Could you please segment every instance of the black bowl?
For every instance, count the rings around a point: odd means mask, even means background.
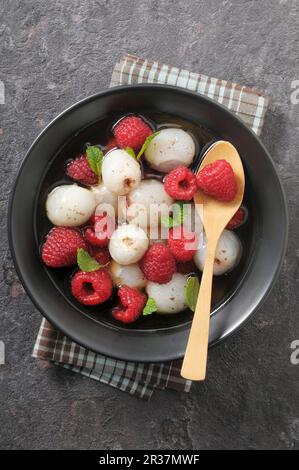
[[[9,212],[9,238],[11,251],[18,274],[28,294],[41,313],[54,325],[75,341],[88,349],[113,357],[133,361],[165,361],[184,356],[190,325],[190,318],[161,327],[158,320],[154,328],[123,328],[100,320],[96,321],[89,315],[84,314],[57,286],[41,262],[36,237],[36,209],[42,182],[59,150],[79,132],[94,123],[112,114],[122,115],[132,111],[143,114],[157,112],[181,117],[186,120],[209,128],[214,134],[236,146],[242,158],[246,174],[246,182],[250,189],[251,206],[254,212],[254,228],[250,245],[247,249],[247,262],[243,265],[233,289],[223,302],[214,309],[211,321],[209,344],[214,344],[235,331],[261,305],[277,277],[284,257],[287,239],[287,210],[284,194],[277,174],[270,156],[255,134],[244,125],[241,120],[226,109],[209,99],[192,92],[165,85],[138,85],[114,88],[97,94],[79,102],[62,113],[47,126],[30,148],[20,169],[11,196]]]

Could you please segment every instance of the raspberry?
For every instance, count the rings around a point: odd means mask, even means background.
[[[108,246],[111,236],[115,228],[115,225],[113,221],[109,216],[105,215],[97,216],[97,214],[94,218],[95,221],[93,229],[89,227],[85,229],[85,237],[88,243],[94,246],[100,247],[104,247]]]
[[[226,228],[232,230],[237,228],[241,225],[242,225],[245,220],[246,214],[246,210],[245,208],[241,206],[234,215],[227,225]]]
[[[175,259],[181,262],[186,262],[191,260],[196,252],[198,243],[197,237],[195,233],[187,230],[180,226],[174,228],[169,231],[169,236],[167,242],[169,248]]]
[[[94,226],[96,222],[97,221],[102,219],[104,215],[105,217],[107,214],[108,213],[104,212],[100,214],[98,214],[95,212],[91,217],[88,223],[88,225],[90,225]]]
[[[166,177],[164,182],[165,190],[169,195],[175,199],[180,200],[188,201],[192,199],[197,190],[196,178],[192,171],[185,166],[179,166],[170,172]]]
[[[146,303],[146,295],[137,290],[137,289],[126,286],[122,286],[118,291],[118,296],[122,304],[122,307],[116,307],[112,310],[112,314],[115,319],[120,321],[125,324],[133,323],[140,315]]]
[[[214,198],[218,200],[227,202],[231,201],[235,198],[237,191],[237,182],[232,168],[230,164],[225,160],[217,160],[210,164],[205,167],[198,173],[196,178],[198,187],[200,189],[205,193]]]
[[[138,116],[127,116],[120,121],[114,128],[114,134],[118,147],[123,148],[130,147],[136,151],[138,151],[142,146],[147,137],[153,133],[151,128]]]
[[[76,272],[71,281],[71,290],[74,297],[82,304],[91,306],[99,304],[104,302],[108,300],[112,294],[113,288],[112,280],[108,272],[104,269],[100,269],[100,270],[92,272],[86,272],[80,271]]]
[[[106,144],[105,148],[106,152],[107,152],[113,149],[117,148],[117,143],[115,137],[111,137]]]
[[[93,246],[104,247],[105,247],[108,245],[109,241],[105,236],[104,240],[97,236],[93,228],[88,227],[88,228],[85,229],[85,238],[88,243]]]
[[[66,174],[71,178],[76,181],[86,185],[93,185],[98,183],[98,177],[92,170],[89,165],[87,158],[85,154],[79,155],[67,165]]]
[[[47,266],[56,268],[61,267],[70,266],[76,264],[77,258],[77,252],[78,248],[86,249],[86,244],[80,232],[76,229],[64,227],[54,227],[49,232],[43,246],[41,255],[43,261]]]
[[[102,266],[104,266],[109,263],[110,259],[110,254],[108,249],[106,248],[97,247],[93,246],[90,246],[88,250],[90,255],[94,258],[95,258],[98,263]]]
[[[146,278],[151,281],[156,282],[160,284],[168,283],[171,279],[176,270],[176,266],[174,257],[169,249],[165,244],[157,243],[151,246],[150,246],[143,257],[140,262],[140,267]]]

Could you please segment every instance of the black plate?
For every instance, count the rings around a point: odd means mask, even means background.
[[[254,228],[253,241],[248,248],[250,252],[232,292],[212,313],[209,343],[214,344],[235,331],[262,303],[278,275],[285,251],[287,239],[287,212],[284,194],[277,174],[270,156],[257,137],[234,115],[225,108],[209,99],[189,91],[165,85],[148,85],[144,84],[110,89],[81,101],[62,113],[47,126],[30,148],[20,169],[11,197],[9,211],[9,241],[16,269],[27,292],[41,313],[54,325],[78,343],[94,351],[118,358],[135,361],[164,361],[184,356],[191,321],[184,320],[162,327],[135,329],[123,328],[106,322],[96,321],[89,315],[84,315],[64,294],[51,279],[40,260],[36,240],[36,206],[43,180],[60,148],[83,129],[111,114],[123,115],[128,112],[153,113],[157,112],[177,116],[208,128],[215,134],[236,146],[242,158],[246,174],[246,182],[250,188],[251,205],[254,209]]]

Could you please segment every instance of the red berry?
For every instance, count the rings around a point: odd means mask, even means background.
[[[229,222],[226,227],[228,229],[232,230],[238,228],[244,222],[246,215],[246,211],[244,207],[240,207]]]
[[[43,246],[41,255],[43,261],[47,266],[56,268],[61,267],[70,266],[76,264],[77,258],[77,250],[80,248],[86,249],[86,243],[79,231],[75,229],[66,227],[54,227],[49,232]]]
[[[92,272],[86,272],[80,271],[76,272],[71,281],[71,290],[74,297],[82,304],[91,306],[92,305],[96,305],[104,302],[108,300],[112,294],[113,289],[113,285],[112,280],[108,272],[104,269],[100,269],[100,270]]]
[[[87,223],[87,225],[92,225],[92,227],[95,223],[96,219],[96,213],[94,213],[91,217]]]
[[[106,236],[104,239],[98,238],[93,229],[89,227],[85,229],[85,238],[88,243],[93,246],[103,247],[107,246],[109,242],[107,238],[106,240]]]
[[[185,262],[190,261],[193,257],[197,249],[198,241],[196,234],[194,232],[186,230],[184,227],[180,226],[174,228],[169,231],[169,236],[167,242],[169,248],[175,259],[181,262]]]
[[[118,295],[122,304],[122,307],[116,307],[112,310],[112,314],[115,319],[120,321],[125,324],[133,323],[140,315],[146,303],[146,295],[137,290],[137,289],[126,286],[122,286],[118,291]]]
[[[117,148],[117,143],[115,137],[111,137],[106,144],[105,148],[106,152],[107,152],[115,148]]]
[[[136,151],[138,151],[142,146],[147,137],[153,133],[151,128],[138,116],[127,116],[117,123],[113,130],[114,134],[118,147],[123,148],[130,147]]]
[[[109,216],[105,215],[97,216],[97,214],[94,218],[95,221],[93,229],[89,227],[85,229],[85,237],[88,243],[94,246],[101,247],[107,247],[112,234],[115,229],[115,225],[113,221]]]
[[[196,178],[193,172],[185,166],[179,166],[170,172],[166,177],[164,182],[165,190],[169,195],[175,199],[180,200],[188,201],[192,199],[197,190]]]
[[[235,175],[231,166],[226,160],[217,160],[210,164],[205,167],[198,173],[196,178],[198,187],[200,189],[205,193],[214,198],[218,200],[229,202],[235,198],[237,191],[237,183]]]
[[[98,263],[102,266],[104,266],[109,263],[110,259],[110,254],[108,248],[104,248],[92,246],[89,246],[88,250],[90,255],[94,258],[95,258]]]
[[[98,214],[95,212],[91,217],[88,223],[86,224],[88,225],[90,225],[94,226],[97,221],[102,219],[103,217],[107,215],[107,212],[105,212]]]
[[[151,281],[156,282],[160,284],[168,283],[171,279],[176,270],[176,266],[174,257],[169,249],[165,244],[157,243],[151,246],[150,246],[143,257],[140,262],[140,267],[146,278]]]
[[[76,181],[86,185],[93,185],[98,183],[98,177],[92,170],[89,165],[87,158],[85,154],[81,154],[71,161],[67,166],[66,172],[69,177]]]

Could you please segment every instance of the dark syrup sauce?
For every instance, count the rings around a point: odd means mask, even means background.
[[[110,115],[109,117],[97,122],[78,132],[60,149],[54,157],[41,183],[36,211],[35,224],[36,241],[40,249],[46,235],[52,226],[46,216],[45,209],[45,204],[48,193],[55,187],[62,184],[73,184],[74,182],[66,176],[65,170],[68,162],[77,155],[85,152],[87,145],[97,145],[103,149],[111,136],[113,127],[119,119],[119,115]],[[81,312],[89,317],[94,321],[105,323],[113,327],[135,329],[148,329],[167,328],[181,325],[192,320],[193,313],[188,310],[177,314],[161,315],[156,314],[139,318],[134,324],[125,326],[113,319],[111,309],[116,303],[116,288],[108,302],[94,307],[87,307],[77,302],[72,295],[70,289],[70,280],[77,268],[50,269],[45,267],[50,278],[57,288],[71,304]],[[244,203],[248,209],[249,215],[247,222],[236,231],[240,238],[243,246],[242,257],[237,267],[232,271],[221,276],[215,276],[213,281],[212,304],[214,309],[230,298],[237,287],[248,264],[253,247],[253,239],[254,225],[252,219],[252,209],[249,198],[250,186],[246,179],[246,187],[244,199]],[[192,136],[196,144],[196,160],[198,161],[201,150],[209,143],[219,138],[206,128],[175,116],[159,113],[147,112],[143,118],[155,131],[170,127],[182,128]],[[148,167],[143,158],[142,165],[143,177],[156,179],[163,181],[164,175]],[[201,274],[192,263],[188,274],[196,275],[200,280]]]

